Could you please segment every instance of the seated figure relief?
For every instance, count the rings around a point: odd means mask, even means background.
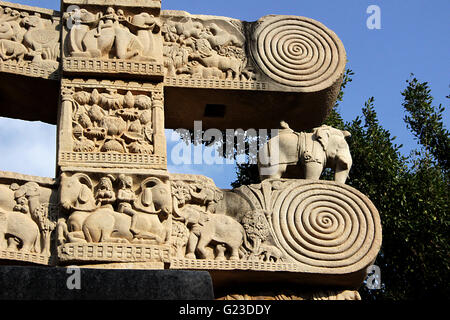
[[[154,53],[155,45],[154,35],[160,33],[160,25],[158,19],[149,13],[143,12],[139,14],[127,16],[121,8],[117,10],[112,7],[108,7],[104,12],[93,13],[85,9],[78,9],[64,14],[65,21],[70,21],[71,27],[68,34],[68,57],[79,57],[109,59],[129,59],[141,61],[154,62],[158,60]]]
[[[61,204],[68,212],[67,220],[60,219],[58,225],[58,238],[60,245],[66,242],[79,243],[97,243],[101,242],[118,243],[140,243],[161,244],[166,242],[170,231],[168,219],[171,213],[172,207],[170,191],[167,185],[158,178],[150,177],[141,182],[138,190],[134,190],[135,186],[132,177],[122,174],[117,177],[109,174],[100,178],[96,186],[92,180],[87,174],[77,173],[71,176],[64,174],[61,180]]]

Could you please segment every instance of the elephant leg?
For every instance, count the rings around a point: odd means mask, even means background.
[[[0,250],[5,250],[7,247],[7,241],[5,237],[5,233],[0,233]]]
[[[200,256],[200,259],[206,259],[207,257],[207,253],[206,246],[210,243],[211,239],[212,238],[203,235],[203,236],[201,235],[198,242],[197,246],[197,250]]]
[[[231,252],[230,259],[228,260],[232,260],[236,261],[240,259],[239,256],[239,245],[235,245],[237,246],[230,246],[230,250]]]
[[[305,164],[305,179],[315,180],[319,180],[320,177],[323,169],[323,165],[319,163],[315,162],[309,162]]]
[[[336,167],[335,174],[335,180],[336,182],[345,183],[348,177],[348,176],[350,169],[343,169]]]
[[[33,247],[34,243],[34,241],[31,241],[28,239],[24,240],[23,239],[23,243],[21,251],[26,252],[30,252]]]
[[[85,241],[84,233],[81,231],[75,231],[67,234],[67,239],[69,243],[87,243],[86,239]]]
[[[7,250],[12,250],[16,251],[20,249],[18,247],[20,242],[19,241],[16,237],[9,237],[7,240]]]
[[[144,231],[140,231],[139,233],[135,235],[136,240],[137,239],[148,240],[153,240],[152,242],[156,241],[159,244],[163,243],[163,238],[155,234],[148,232]]]
[[[226,80],[233,80],[233,71],[230,69],[229,68],[226,72]]]
[[[260,172],[261,180],[263,180],[271,178],[275,179],[279,179],[282,177],[283,173],[285,173],[287,168],[287,164],[279,164],[275,165],[266,167],[260,167],[259,172]]]
[[[139,55],[139,51],[137,49],[133,49],[129,51],[128,51],[133,41],[133,39],[130,39],[131,35],[118,35],[115,42],[116,50],[117,57],[120,59],[130,59],[134,57]]]
[[[226,260],[225,257],[226,246],[222,244],[218,244],[216,247],[216,255],[215,260],[219,261],[223,261]]]
[[[190,259],[194,259],[196,258],[195,254],[195,250],[197,246],[199,240],[197,235],[195,235],[192,231],[189,236],[187,245],[186,254],[186,258]]]

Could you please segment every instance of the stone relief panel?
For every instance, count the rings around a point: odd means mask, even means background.
[[[63,48],[64,56],[63,70],[67,72],[84,73],[107,73],[112,75],[117,73],[128,74],[162,77],[162,51],[161,24],[154,12],[148,10],[137,12],[135,8],[111,6],[85,6],[79,7],[67,7],[63,15],[65,26],[63,34],[64,44]]]
[[[173,201],[173,249],[177,258],[214,260],[215,261],[248,261],[277,263],[285,260],[283,252],[276,247],[266,216],[262,210],[251,210],[245,206],[239,206],[244,199],[232,191],[218,189],[212,180],[200,176],[178,175],[171,175],[171,182]],[[236,203],[245,214],[238,215],[234,212]]]
[[[173,215],[173,243],[175,253],[169,266],[174,269],[197,269],[281,271],[338,275],[351,273],[358,274],[363,278],[367,268],[377,256],[381,243],[381,227],[378,213],[369,199],[351,187],[336,182],[287,179],[268,179],[257,185],[244,186],[233,190],[218,190],[212,182],[177,180],[172,177]],[[198,199],[199,194],[210,196]]]
[[[62,91],[62,118],[60,123],[59,158],[59,166],[76,164],[90,166],[102,166],[109,163],[110,166],[144,166],[150,168],[165,169],[166,165],[162,85],[145,85],[129,84],[118,82],[89,82],[64,80]]]
[[[13,260],[43,264],[52,264],[55,262],[52,255],[54,247],[54,232],[59,211],[57,195],[57,188],[54,180],[30,176],[7,172],[0,172],[0,259]]]
[[[257,76],[254,69],[250,66],[246,50],[246,39],[244,35],[244,28],[241,21],[225,18],[210,16],[191,15],[185,12],[177,11],[164,11],[162,17],[162,34],[164,42],[163,52],[166,84],[188,84],[188,86],[196,86],[200,83],[207,87],[215,81],[200,81],[204,80],[216,80],[216,83],[220,83],[224,80],[238,82],[255,82]]]
[[[58,221],[58,250],[60,260],[64,262],[73,260],[92,261],[151,261],[162,262],[167,261],[169,254],[169,240],[171,236],[172,214],[172,200],[167,177],[152,177],[121,173],[116,174],[68,172],[64,172],[61,176],[60,193],[60,200],[63,212]]]
[[[346,61],[346,54],[343,45],[334,32],[315,20],[303,17],[280,15],[265,16],[254,22],[246,22],[229,18],[200,15],[192,15],[186,12],[166,10],[162,12],[162,34],[164,42],[164,64],[166,85],[174,86],[283,91],[300,92],[313,92],[329,89],[333,92],[339,87]]]
[[[51,10],[40,9],[31,7],[11,4],[0,1],[0,71],[22,74],[29,76],[33,76],[47,78],[58,78],[57,71],[59,67],[60,55],[60,19],[58,13]]]

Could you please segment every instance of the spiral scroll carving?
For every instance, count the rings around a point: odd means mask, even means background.
[[[336,271],[349,272],[364,268],[372,262],[378,253],[381,243],[381,228],[379,215],[376,209],[367,197],[351,187],[331,182],[305,182],[299,181],[291,184],[279,193],[273,207],[272,224],[279,244],[291,258],[314,269],[319,268],[332,268]]]
[[[317,21],[303,17],[291,16],[268,16],[257,28],[255,34],[255,41],[252,49],[253,55],[259,66],[266,75],[280,84],[297,88],[297,90],[307,92],[318,91],[329,87],[341,78],[345,68],[346,58],[345,50],[340,40],[333,32]]]

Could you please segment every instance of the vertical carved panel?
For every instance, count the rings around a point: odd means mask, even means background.
[[[64,73],[105,74],[122,77],[129,76],[135,77],[140,76],[151,77],[156,80],[162,80],[163,73],[162,66],[162,42],[159,19],[160,1],[154,1],[142,2],[142,6],[136,6],[136,3],[127,1],[112,2],[104,1],[91,1],[87,4],[83,1],[70,1],[64,1],[63,12],[64,29],[63,34],[63,69]]]
[[[166,169],[166,158],[164,128],[162,85],[145,84],[118,82],[105,82],[72,80],[64,80],[62,91],[62,108],[60,120],[59,149],[58,165],[63,166],[75,165],[97,167],[134,167],[160,169]]]
[[[139,175],[131,173],[92,173],[66,172],[61,175],[60,194],[60,199],[63,211],[58,224],[58,248],[60,261],[84,261],[129,262],[146,261],[167,262],[169,258],[169,241],[171,237],[172,221],[172,203],[170,187],[166,176],[155,176]]]

